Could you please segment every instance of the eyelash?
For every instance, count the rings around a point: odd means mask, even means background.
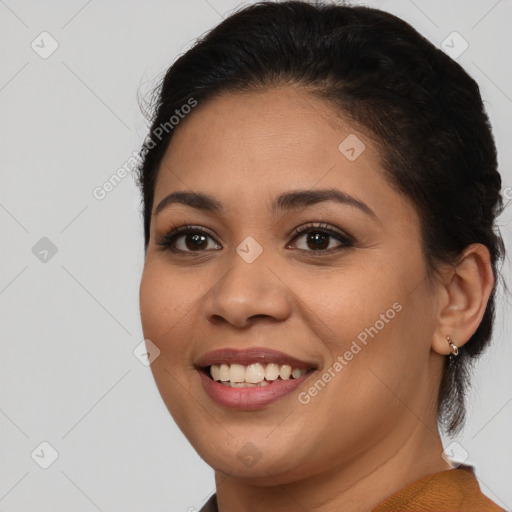
[[[310,250],[299,249],[299,251],[311,253],[315,255],[330,254],[334,252],[354,246],[354,239],[347,234],[340,231],[331,230],[328,225],[321,223],[317,224],[313,223],[308,223],[307,225],[294,229],[292,242],[302,235],[312,233],[320,233],[329,235],[343,244],[337,247],[328,249]],[[178,238],[184,235],[191,234],[198,234],[213,238],[212,234],[203,228],[195,227],[190,225],[186,225],[178,227],[173,225],[171,231],[164,235],[158,243],[165,250],[180,254],[186,254],[203,253],[207,251],[185,251],[180,249],[176,249],[173,245]]]

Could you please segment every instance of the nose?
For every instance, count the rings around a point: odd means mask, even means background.
[[[228,263],[229,267],[223,276],[204,298],[204,312],[208,321],[214,324],[227,323],[236,328],[243,329],[263,318],[267,321],[284,321],[289,317],[291,309],[291,299],[289,289],[278,276],[278,272],[265,263],[265,258],[261,256],[251,263],[246,262],[233,250],[233,255]]]

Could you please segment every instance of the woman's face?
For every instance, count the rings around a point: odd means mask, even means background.
[[[413,432],[431,436],[435,428],[435,406],[442,359],[430,350],[435,328],[434,289],[426,276],[426,266],[421,247],[418,215],[409,201],[385,180],[375,142],[340,116],[331,105],[299,89],[284,87],[263,92],[227,93],[197,107],[178,126],[161,165],[155,189],[151,233],[140,290],[141,315],[144,335],[161,350],[151,367],[159,392],[176,422],[203,459],[217,471],[262,482],[291,481],[355,463],[376,466],[401,449]],[[190,226],[190,232],[167,236],[176,227]]]

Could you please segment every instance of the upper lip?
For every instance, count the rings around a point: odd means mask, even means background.
[[[203,368],[213,365],[219,365],[224,363],[229,364],[238,363],[236,364],[247,365],[258,362],[264,364],[272,363],[289,365],[293,368],[303,368],[308,369],[317,367],[314,363],[298,359],[282,352],[266,348],[258,347],[243,349],[239,349],[227,348],[211,351],[199,357],[195,362],[196,366]]]

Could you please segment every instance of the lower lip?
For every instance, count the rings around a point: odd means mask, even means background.
[[[310,372],[296,379],[280,380],[279,379],[266,386],[260,387],[260,386],[240,388],[234,388],[220,383],[209,378],[203,371],[199,371],[203,387],[212,400],[225,407],[248,410],[252,410],[261,408],[291,393],[307,379],[314,372]]]

